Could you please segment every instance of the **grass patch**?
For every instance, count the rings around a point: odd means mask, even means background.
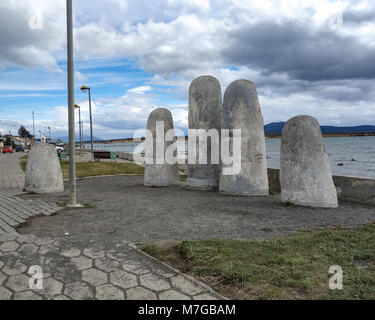
[[[183,241],[167,248],[151,244],[143,247],[144,251],[209,284],[223,295],[236,299],[375,299],[375,224],[353,229],[335,228],[308,232],[275,239],[259,240],[221,240]],[[343,290],[329,290],[328,283],[330,276],[329,267],[337,264],[343,268]]]
[[[135,164],[131,163],[116,163],[94,162],[89,162],[85,163],[76,163],[76,170],[77,178],[81,178],[95,176],[111,175],[128,174],[144,174],[144,168]],[[64,179],[69,179],[69,162],[60,162]],[[20,162],[22,170],[26,173],[27,161],[27,156],[21,158]]]
[[[122,163],[100,162],[88,162],[86,163],[76,163],[76,172],[77,178],[91,177],[96,176],[114,175],[125,174],[135,174],[140,175],[144,174],[144,168],[133,163]],[[60,161],[62,171],[64,179],[69,179],[69,163],[67,162]],[[20,161],[21,167],[24,172],[26,172],[27,162],[27,156],[23,156]],[[186,181],[187,177],[186,175],[180,175],[180,181],[182,182]]]
[[[144,168],[135,164],[131,163],[117,163],[95,162],[88,162],[86,163],[76,163],[77,178],[81,178],[95,176],[111,175],[128,174],[144,174]],[[63,174],[64,179],[69,179],[69,163],[65,162],[61,162],[61,166]]]

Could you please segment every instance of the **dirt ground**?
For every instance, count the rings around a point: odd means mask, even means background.
[[[270,238],[316,228],[332,226],[343,226],[352,227],[375,222],[375,207],[342,201],[338,209],[317,209],[282,205],[278,195],[268,197],[252,198],[220,195],[216,192],[188,191],[183,186],[170,188],[148,188],[143,185],[143,177],[133,177],[119,176],[78,180],[77,185],[78,201],[82,204],[87,204],[89,208],[81,209],[65,209],[54,216],[33,218],[29,223],[18,230],[21,234],[31,233],[41,237],[63,237],[66,233],[71,238],[86,242],[98,241],[109,244],[125,240],[135,243],[206,239]],[[29,195],[25,197],[35,197],[59,203],[67,203],[69,185],[65,184],[65,193],[58,195],[43,196]]]

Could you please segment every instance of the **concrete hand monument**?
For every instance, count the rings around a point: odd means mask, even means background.
[[[63,178],[60,164],[56,150],[52,145],[44,143],[40,143],[33,146],[28,156],[25,183],[25,191],[40,194],[47,194],[64,192]]]
[[[232,155],[241,157],[240,161],[241,167],[237,174],[225,174],[225,171],[229,165],[223,161],[224,149],[222,152],[222,167],[220,181],[220,192],[226,194],[249,196],[269,196],[269,188],[264,127],[264,122],[259,103],[256,87],[251,81],[245,80],[237,80],[230,85],[225,92],[221,125],[223,132],[228,128],[230,133],[228,139],[229,143],[222,142],[222,148],[233,150],[233,146],[237,143],[241,144],[239,148],[242,154]],[[233,136],[233,129],[241,129],[241,136],[240,140]]]
[[[220,176],[220,126],[222,107],[222,97],[221,86],[217,79],[211,76],[201,76],[193,81],[190,87],[189,94],[189,143],[188,150],[189,156],[187,184],[188,189],[195,189],[210,190],[218,188]]]
[[[146,147],[146,162],[144,179],[144,183],[146,186],[157,187],[162,187],[171,186],[179,184],[179,177],[177,159],[177,148],[172,115],[171,115],[170,111],[164,108],[158,108],[150,114],[147,124]],[[168,154],[168,150],[172,150],[170,157],[174,157],[177,162],[173,165],[171,159],[165,159]]]
[[[289,203],[297,205],[306,206],[328,208],[338,208],[337,192],[333,181],[331,168],[328,156],[325,150],[320,126],[317,120],[312,117],[303,115],[294,117],[287,122],[282,132],[280,181],[281,187],[281,199],[283,203]]]

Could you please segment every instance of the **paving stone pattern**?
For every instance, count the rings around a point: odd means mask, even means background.
[[[107,248],[99,247],[95,244],[90,248],[82,248],[79,242],[73,243],[68,240],[58,240],[50,238],[38,238],[32,235],[23,235],[10,234],[0,236],[0,300],[43,300],[59,300],[63,299],[82,300],[122,300],[126,299],[135,300],[171,300],[215,300],[221,298],[206,287],[187,278],[135,250],[133,246],[125,241],[114,248]],[[43,273],[43,290],[30,290],[29,283],[32,274],[29,269],[33,266],[41,266]]]
[[[33,235],[19,235],[15,229],[30,218],[37,215],[50,215],[62,209],[55,204],[37,200],[26,200],[19,196],[22,192],[24,176],[19,166],[19,155],[1,155],[0,160],[0,272],[0,300],[125,300],[165,300],[169,299],[178,300],[214,300],[222,298],[205,285],[190,279],[139,252],[134,245],[126,241],[120,243],[113,247],[104,247],[97,243],[91,243],[89,247],[83,245],[82,241],[54,238],[39,238]],[[37,282],[31,280],[34,275],[33,270],[35,266],[41,267],[42,274]],[[32,288],[38,281],[42,283],[42,288]]]

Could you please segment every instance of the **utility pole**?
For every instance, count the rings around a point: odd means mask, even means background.
[[[67,52],[68,62],[67,66],[68,80],[68,98],[69,130],[69,152],[70,174],[70,200],[69,207],[77,207],[76,188],[76,175],[75,152],[75,127],[74,90],[74,62],[73,39],[73,25],[72,0],[66,0],[67,20]]]

